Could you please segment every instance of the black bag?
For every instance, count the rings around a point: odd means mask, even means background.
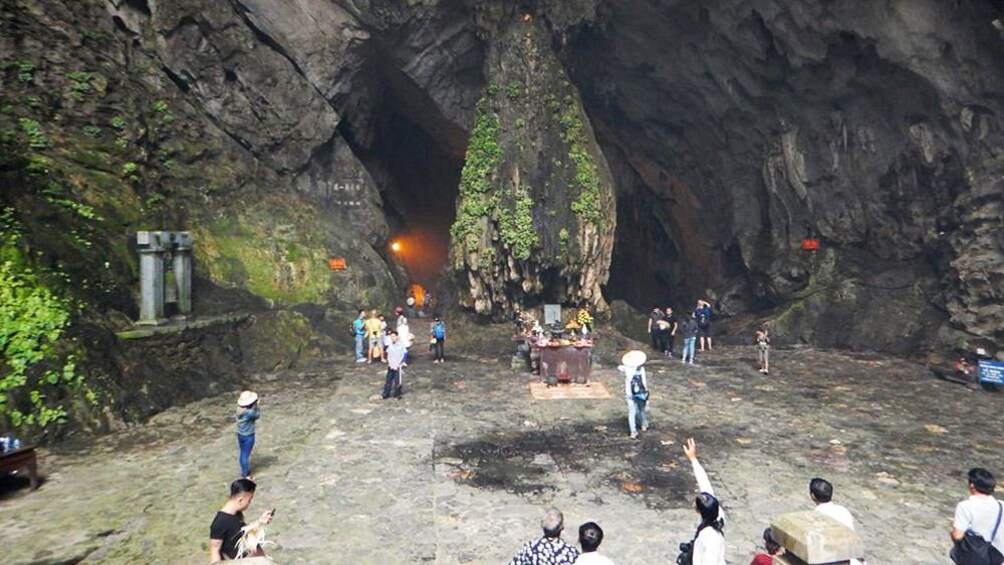
[[[649,392],[645,389],[640,372],[635,374],[632,378],[631,385],[632,398],[636,401],[645,402],[649,399]]]
[[[1003,565],[1004,557],[994,546],[980,535],[968,529],[963,538],[958,540],[950,552],[950,558],[958,565]],[[1004,512],[1004,506],[999,502],[999,509],[997,521],[990,539],[994,540],[1001,521],[1001,517]]]
[[[692,542],[686,542],[680,543],[679,548],[680,552],[676,559],[677,565],[693,565],[693,559],[694,543]]]

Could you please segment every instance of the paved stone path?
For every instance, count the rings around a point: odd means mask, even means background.
[[[417,358],[407,370],[405,399],[381,401],[382,369],[340,360],[260,377],[253,386],[261,393],[263,414],[251,463],[260,487],[250,515],[277,507],[270,552],[279,564],[505,563],[524,541],[539,535],[539,518],[551,504],[563,509],[572,541],[579,523],[595,519],[607,532],[602,549],[620,564],[674,562],[678,542],[689,539],[696,521],[691,502],[696,487],[680,446],[689,435],[698,439],[700,455],[728,512],[727,538],[729,563],[748,564],[763,529],[777,513],[810,508],[806,485],[813,476],[824,476],[836,485],[835,500],[851,508],[865,536],[870,564],[945,564],[952,506],[965,495],[964,472],[978,464],[1004,475],[1004,438],[997,423],[1003,396],[935,380],[925,368],[898,360],[802,349],[773,352],[774,374],[767,378],[756,372],[753,348],[731,346],[699,357],[699,365],[685,367],[673,359],[650,362],[653,428],[638,441],[628,440],[620,376],[608,358],[593,373],[616,393],[611,400],[532,400],[526,386],[534,377],[508,369],[507,356],[480,357],[467,350],[442,366]],[[80,445],[66,444],[43,452],[41,467],[46,480],[39,491],[11,490],[9,479],[0,484],[0,525],[6,563],[206,563],[208,525],[238,470],[231,410],[236,392],[162,412],[149,423]],[[485,328],[500,335],[477,344],[506,344],[503,328]]]

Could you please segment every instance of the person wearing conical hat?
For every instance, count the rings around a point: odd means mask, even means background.
[[[647,402],[649,394],[647,387],[647,381],[644,364],[647,360],[646,354],[639,350],[633,350],[626,353],[622,358],[622,363],[618,368],[625,376],[625,396],[628,408],[628,418],[630,435],[631,439],[636,439],[638,435],[638,424],[641,432],[648,430]]]
[[[239,395],[237,403],[238,407],[235,416],[237,428],[237,435],[239,451],[239,461],[241,477],[251,479],[249,460],[255,441],[256,422],[260,417],[258,406],[259,397],[254,391],[246,390]]]

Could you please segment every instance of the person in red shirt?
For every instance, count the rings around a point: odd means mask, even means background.
[[[784,554],[784,549],[773,535],[769,527],[764,530],[763,537],[764,545],[767,553],[757,553],[754,557],[750,565],[772,565],[773,561],[773,556]]]

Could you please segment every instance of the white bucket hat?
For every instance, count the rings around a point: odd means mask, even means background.
[[[249,390],[244,390],[240,395],[237,401],[238,406],[242,407],[246,407],[250,406],[255,403],[258,399],[258,395],[254,392]]]
[[[647,360],[647,356],[645,352],[638,350],[631,350],[622,356],[622,365],[629,367],[641,367]]]

